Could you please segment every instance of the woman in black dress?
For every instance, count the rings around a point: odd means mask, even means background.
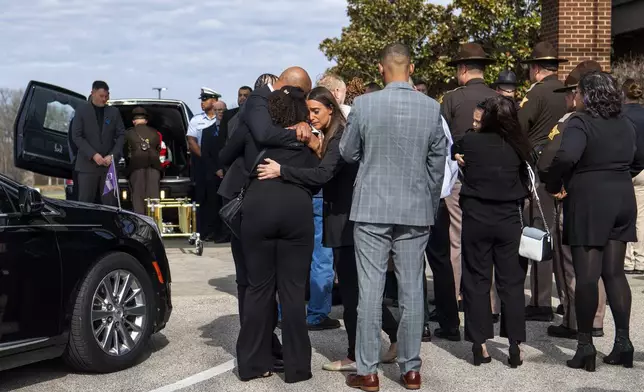
[[[631,178],[639,171],[632,168],[641,162],[642,149],[636,149],[636,135],[633,125],[622,113],[622,93],[611,75],[595,71],[582,78],[575,93],[577,113],[569,122],[563,135],[560,148],[552,162],[546,187],[548,191],[564,201],[563,243],[571,246],[576,279],[576,308],[578,327],[578,345],[576,355],[566,363],[570,368],[583,368],[588,371],[595,371],[596,352],[592,339],[593,321],[598,303],[598,279],[603,279],[616,327],[615,349],[603,359],[605,363],[632,367],[634,350],[629,338],[629,326],[631,306],[631,291],[624,272],[624,261],[627,242],[636,241],[636,202]]]
[[[246,192],[242,207],[241,239],[247,269],[249,286],[246,292],[240,332],[237,343],[237,356],[239,376],[243,380],[270,376],[274,364],[271,352],[274,315],[274,299],[277,290],[282,308],[283,354],[285,382],[292,383],[311,379],[311,348],[306,321],[305,290],[314,244],[312,193],[317,193],[316,189],[276,179],[260,181],[255,178],[251,182]],[[308,112],[302,90],[291,87],[284,87],[271,94],[268,100],[270,114],[275,124],[285,128],[307,120]],[[310,148],[299,143],[289,147],[267,148],[264,156],[287,163],[296,167],[317,167],[319,160]]]
[[[266,164],[258,165],[258,179],[270,179],[280,177],[286,181],[306,186],[323,186],[324,205],[323,210],[323,246],[332,248],[338,276],[339,285],[344,311],[343,318],[348,337],[349,344],[347,358],[323,365],[325,370],[334,371],[355,371],[355,348],[357,321],[358,283],[353,236],[353,223],[349,219],[354,184],[358,169],[358,164],[349,164],[340,156],[339,145],[346,122],[339,106],[330,91],[323,87],[316,87],[307,95],[307,102],[311,124],[315,128],[321,130],[324,136],[321,148],[322,162],[315,168],[295,167],[286,162],[266,159]],[[383,327],[393,345],[385,356],[387,361],[395,360],[397,336],[397,322],[389,309],[383,304]]]
[[[486,346],[486,340],[494,338],[493,320],[490,301],[490,290],[494,273],[498,293],[501,303],[501,336],[508,337],[510,343],[508,363],[514,368],[522,364],[520,344],[526,340],[524,300],[524,285],[527,269],[527,260],[518,256],[521,233],[521,216],[524,200],[528,195],[526,163],[530,155],[531,147],[519,124],[515,102],[508,98],[500,95],[485,100],[480,106],[483,110],[479,131],[470,131],[453,146],[453,156],[463,163],[463,184],[460,194],[460,205],[463,213],[462,222],[463,282],[462,287],[465,318],[465,338],[472,343],[473,361],[475,366],[491,362]]]

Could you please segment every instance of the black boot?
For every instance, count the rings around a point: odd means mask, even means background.
[[[604,363],[612,365],[622,365],[626,368],[633,368],[633,360],[634,348],[629,338],[629,330],[625,329],[617,329],[616,332],[614,347],[610,354],[603,359]]]
[[[578,332],[578,343],[577,350],[573,358],[567,361],[567,366],[571,368],[578,369],[584,368],[586,371],[593,372],[595,371],[597,353],[592,341],[592,337],[591,333],[584,333]]]

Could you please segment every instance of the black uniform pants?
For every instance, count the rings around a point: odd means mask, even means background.
[[[310,268],[314,244],[314,232],[312,202],[309,194],[297,186],[269,181],[262,182],[256,181],[248,188],[242,209],[241,235],[249,284],[245,294],[241,328],[237,343],[238,372],[241,378],[252,378],[271,370],[273,362],[271,354],[272,331],[276,318],[274,303],[277,290],[282,310],[282,324],[283,356],[286,382],[295,382],[309,379],[311,375],[311,348],[306,321],[305,290],[308,273]]]
[[[196,183],[197,202],[199,205],[197,220],[198,231],[202,240],[211,237],[218,239],[222,234],[222,222],[219,215],[219,211],[223,205],[222,197],[217,193],[222,180],[218,177],[214,179],[200,180]]]
[[[240,326],[243,319],[243,312],[246,293],[249,285],[242,244],[240,239],[235,236],[231,236],[231,249],[236,271],[236,279],[238,295],[238,308],[240,319]],[[271,350],[272,354],[275,359],[282,359],[282,346],[280,341],[276,334],[273,332]],[[273,331],[274,331],[277,325],[277,302],[273,296],[274,302],[274,315]],[[224,199],[226,204],[229,200]]]
[[[494,337],[493,323],[490,299],[490,292],[493,270],[495,277],[498,294],[501,301],[501,336],[506,337],[511,341],[524,342],[526,338],[524,283],[527,271],[527,261],[519,257],[518,253],[521,231],[518,202],[493,202],[465,196],[461,196],[460,203],[463,212],[462,225],[462,238],[463,270],[462,285],[465,317],[465,336],[467,340],[476,344],[483,344],[486,340]]]
[[[450,256],[450,243],[449,239],[450,217],[445,200],[441,198],[437,214],[435,223],[432,227],[426,251],[427,260],[433,274],[434,280],[434,293],[435,303],[439,319],[439,324],[441,328],[450,329],[459,327],[460,321],[458,313],[458,308],[456,296],[454,288],[454,278],[453,269]],[[430,313],[427,298],[427,279],[424,279],[424,296],[425,316],[424,320],[425,324],[429,324],[429,317]]]
[[[343,247],[333,248],[333,255],[336,267],[340,292],[343,308],[343,318],[348,339],[348,351],[347,358],[355,362],[355,352],[357,325],[357,310],[359,294],[359,286],[354,246],[345,246]],[[391,343],[397,343],[397,337],[398,323],[388,307],[382,304],[382,328],[388,336]]]

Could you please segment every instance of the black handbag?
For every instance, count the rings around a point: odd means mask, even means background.
[[[258,155],[252,167],[245,184],[241,189],[237,197],[226,204],[219,210],[219,214],[222,220],[228,227],[233,235],[239,239],[241,238],[241,210],[245,193],[251,181],[253,172],[265,154],[266,150],[262,150]]]

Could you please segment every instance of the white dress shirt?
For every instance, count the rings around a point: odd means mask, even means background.
[[[197,140],[197,144],[201,147],[202,134],[202,130],[216,123],[217,119],[216,114],[213,118],[209,118],[205,112],[201,112],[193,117],[190,121],[188,127],[187,136],[195,137]]]
[[[448,125],[445,119],[441,116],[443,127],[443,129],[447,139],[447,146],[445,168],[445,173],[442,188],[441,195],[441,199],[445,198],[451,194],[453,188],[456,181],[458,177],[458,172],[459,170],[457,161],[451,159],[451,150],[453,143],[450,130]]]

